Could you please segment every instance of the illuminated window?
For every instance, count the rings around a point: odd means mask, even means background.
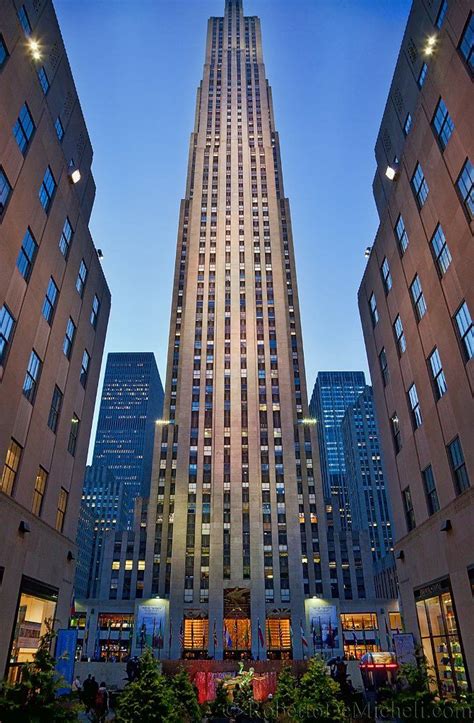
[[[36,478],[33,498],[32,509],[33,514],[40,516],[42,508],[48,475],[46,471],[41,467],[39,467]]]
[[[0,483],[0,490],[6,494],[11,495],[18,470],[22,451],[22,448],[15,440],[11,439],[10,447],[7,451],[5,462],[2,473],[2,477]]]
[[[65,488],[61,487],[58,499],[58,503],[56,515],[56,519],[55,526],[57,531],[61,532],[63,531],[68,499],[68,493]]]

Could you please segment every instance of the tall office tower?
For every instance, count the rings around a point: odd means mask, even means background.
[[[265,78],[259,18],[244,17],[241,0],[226,0],[225,16],[209,19],[203,81],[198,89],[195,126],[191,136],[186,195],[181,205],[171,319],[163,427],[156,437],[148,526],[147,575],[152,594],[168,599],[174,634],[171,656],[180,657],[178,631],[183,623],[185,648],[205,647],[217,658],[252,651],[255,656],[276,647],[278,656],[290,649],[290,617],[296,631],[305,617],[304,596],[329,595],[324,510],[314,430],[305,424],[308,409],[289,204],[284,195],[278,133],[275,128],[270,88]],[[294,635],[294,656],[302,656],[300,635]]]
[[[392,518],[386,485],[372,390],[371,386],[366,386],[353,405],[348,408],[342,420],[341,427],[343,443],[349,507],[351,511],[352,529],[357,530],[368,530],[373,560],[380,559],[393,552]]]
[[[92,150],[63,42],[51,0],[21,3],[3,0],[0,7],[0,300],[0,673],[14,678],[20,664],[31,659],[47,618],[54,617],[58,625],[67,625],[74,574],[75,540],[87,450],[110,305],[110,295],[88,227],[96,189],[91,171]]]
[[[107,467],[112,471],[116,481],[124,486],[123,500],[126,505],[126,525],[131,527],[133,520],[134,500],[138,495],[149,495],[153,452],[153,446],[156,421],[162,417],[164,393],[154,354],[150,352],[122,352],[108,354],[98,420],[93,458],[93,464]]]
[[[366,384],[364,372],[355,371],[330,371],[318,373],[310,403],[310,413],[317,421],[317,430],[323,489],[326,501],[331,501],[338,504],[341,526],[350,528],[351,520],[351,514],[348,496],[343,439],[341,424],[345,413],[349,406],[354,404],[360,394],[364,391]]]
[[[110,530],[126,528],[128,501],[123,499],[127,490],[120,481],[116,479],[109,468],[94,464],[87,467],[84,482],[81,507],[90,510],[93,516],[93,537],[89,560],[90,561],[85,597],[96,598],[99,588],[104,534]],[[83,591],[82,580],[82,566],[76,572],[76,580]],[[84,533],[78,528],[78,545]],[[86,517],[88,513],[84,510],[80,516]]]
[[[474,510],[474,399],[474,330],[472,319],[474,312],[474,145],[473,128],[474,18],[472,2],[439,0],[427,3],[415,0],[410,14],[375,149],[377,168],[373,188],[381,221],[359,292],[359,304],[372,378],[397,535],[395,548],[405,624],[418,640],[435,672],[438,689],[445,694],[464,690],[474,678],[474,530],[472,522]]]

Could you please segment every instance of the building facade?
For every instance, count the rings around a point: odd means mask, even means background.
[[[93,464],[109,468],[118,482],[124,487],[123,500],[127,504],[126,515],[126,524],[131,527],[133,520],[134,499],[140,495],[149,495],[150,486],[155,428],[156,421],[162,417],[164,393],[154,354],[150,352],[120,352],[108,354],[97,427],[93,458]]]
[[[474,141],[471,122],[474,114],[473,77],[474,5],[467,0],[423,2],[416,0],[412,7],[375,148],[377,167],[373,188],[381,221],[359,292],[359,303],[389,482],[396,534],[395,552],[405,625],[420,643],[435,672],[437,688],[446,695],[468,689],[474,677],[474,533],[472,523],[474,504],[474,402],[474,330],[471,318],[474,311]]]
[[[392,517],[387,490],[373,397],[373,389],[367,385],[353,405],[348,408],[342,420],[341,428],[342,432],[349,507],[351,511],[352,529],[369,531],[371,551],[373,560],[380,559],[393,552],[393,540]]]
[[[30,660],[48,618],[54,618],[58,626],[67,627],[73,586],[76,532],[88,443],[110,306],[110,295],[88,227],[96,187],[91,173],[92,149],[52,3],[48,0],[22,3],[5,0],[0,8],[0,93],[2,112],[0,119],[0,457],[1,463],[0,504],[0,677],[7,671],[12,679],[22,662]]]
[[[99,589],[104,534],[109,530],[122,529],[126,527],[128,504],[124,497],[126,491],[123,483],[117,480],[109,468],[95,464],[87,467],[83,487],[81,508],[85,509],[82,516],[87,517],[86,509],[90,511],[93,517],[92,538],[92,546],[90,552],[90,563],[87,578],[87,585],[84,593],[84,597],[95,597]],[[78,576],[82,571],[76,570],[76,581],[83,590]],[[78,544],[84,532],[78,528]],[[80,593],[78,589],[76,595],[80,598]]]
[[[323,488],[325,499],[338,506],[342,524],[350,529],[351,523],[351,514],[348,493],[346,474],[343,438],[341,426],[342,420],[348,407],[354,403],[365,388],[366,382],[364,373],[359,371],[329,371],[318,373],[310,402],[310,413],[317,423],[317,430]]]

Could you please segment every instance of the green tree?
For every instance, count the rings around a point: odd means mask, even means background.
[[[293,674],[290,666],[286,665],[280,671],[277,682],[277,688],[273,700],[273,705],[275,713],[280,721],[291,720],[291,717],[294,712],[294,707],[297,700],[297,682],[296,678]]]
[[[170,684],[171,688],[176,699],[180,720],[199,723],[202,719],[201,710],[198,701],[195,687],[192,684],[186,670],[182,669],[172,677]]]
[[[341,698],[340,686],[329,676],[325,662],[319,658],[312,658],[306,671],[301,678],[298,687],[296,705],[296,720],[303,722],[318,720],[336,723],[347,720],[345,705]]]
[[[117,723],[155,723],[177,723],[181,720],[177,708],[177,702],[172,689],[165,676],[161,674],[159,664],[147,647],[140,658],[140,670],[138,678],[127,684],[117,703],[116,714]]]
[[[221,680],[218,684],[216,690],[216,695],[215,699],[209,705],[211,716],[216,717],[228,717],[231,704],[224,686],[224,680]]]
[[[65,684],[55,669],[56,661],[50,652],[55,635],[51,622],[46,621],[47,631],[40,639],[39,645],[32,662],[24,664],[21,671],[21,678],[17,683],[11,684],[5,681],[0,688],[0,722],[5,723],[52,723],[66,723],[77,720],[78,705],[72,702],[69,696],[58,696],[57,692]]]

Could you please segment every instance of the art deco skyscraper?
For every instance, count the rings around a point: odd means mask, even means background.
[[[280,654],[290,647],[290,619],[293,627],[295,657],[301,657],[300,621],[305,618],[304,597],[329,593],[326,544],[318,453],[313,429],[306,422],[308,408],[289,203],[284,194],[278,134],[275,128],[270,87],[265,76],[259,18],[244,17],[241,0],[226,0],[225,16],[209,19],[204,75],[198,90],[194,132],[191,137],[186,193],[181,205],[173,295],[163,425],[156,435],[148,525],[147,576],[152,595],[169,598],[172,626],[171,657],[179,657],[178,631],[183,624],[185,648],[194,648],[197,637],[215,658],[252,649],[253,654],[276,647]]]

